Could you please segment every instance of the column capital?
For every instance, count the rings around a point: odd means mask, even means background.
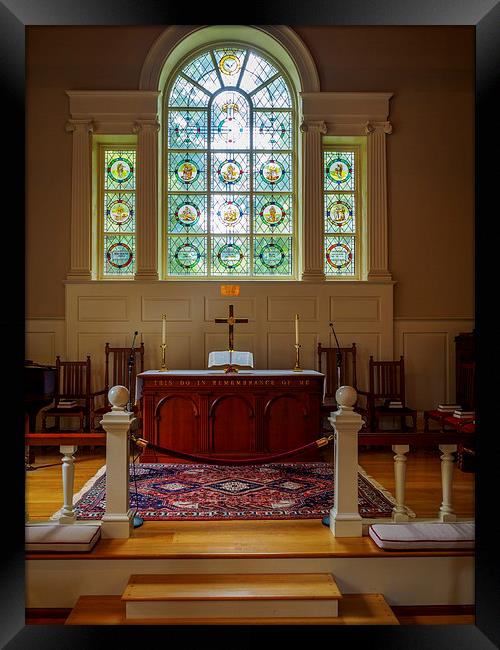
[[[148,131],[159,132],[160,128],[160,122],[156,119],[146,119],[142,120],[135,120],[133,127],[133,133],[139,133],[143,131]]]
[[[66,122],[65,129],[68,132],[72,132],[80,130],[80,131],[84,130],[89,133],[93,132],[94,128],[94,122],[90,119],[70,119]]]
[[[321,120],[304,120],[300,125],[300,131],[304,133],[312,133],[327,134],[327,127],[325,121]]]

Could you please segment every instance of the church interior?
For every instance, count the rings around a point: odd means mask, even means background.
[[[475,625],[473,524],[475,515],[475,207],[475,40],[472,26],[209,25],[77,26],[35,25],[26,29],[26,368],[26,526],[91,530],[99,520],[75,520],[71,502],[107,467],[106,513],[97,542],[84,552],[32,546],[26,552],[26,621],[28,625]],[[135,520],[119,504],[134,497],[134,486],[110,480],[129,471],[128,440],[133,419],[139,428],[130,455],[140,463],[193,465],[209,458],[228,460],[234,483],[239,462],[314,463],[335,467],[335,506],[326,517],[209,519]],[[391,503],[385,518],[350,512],[358,466]],[[384,523],[411,535],[399,550],[383,549],[368,529]],[[412,546],[422,534],[416,526],[430,523],[455,536],[435,545]],[[124,385],[130,393],[111,403],[109,389]],[[310,446],[324,436],[325,447]]]

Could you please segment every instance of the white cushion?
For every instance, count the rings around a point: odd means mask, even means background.
[[[368,531],[369,535],[380,548],[387,550],[406,550],[406,551],[431,549],[436,550],[471,549],[475,547],[475,522],[445,523],[439,523],[413,522],[409,523],[371,524]]]
[[[95,545],[100,537],[100,525],[60,524],[55,524],[27,524],[25,527],[25,548],[27,551],[44,552],[83,552],[90,551]]]

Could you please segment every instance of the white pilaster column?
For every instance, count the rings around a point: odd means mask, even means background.
[[[362,425],[362,419],[360,415],[354,412],[353,407],[356,402],[357,392],[351,386],[342,386],[336,392],[335,398],[339,408],[329,419],[334,428],[335,442],[334,505],[330,512],[330,529],[334,536],[341,537],[362,537],[362,519],[359,513],[358,498],[358,433]]]
[[[452,522],[456,521],[456,516],[452,507],[452,492],[453,470],[454,458],[453,453],[457,451],[457,444],[442,444],[438,446],[442,453],[441,458],[442,499],[438,515],[439,520],[443,522]]]
[[[395,487],[395,494],[396,504],[393,508],[392,515],[392,520],[395,522],[409,521],[409,516],[405,504],[405,489],[406,467],[406,455],[409,450],[409,445],[401,444],[391,446],[395,454],[394,459]]]
[[[325,280],[323,253],[324,223],[323,188],[323,169],[322,136],[328,131],[324,121],[305,121],[299,126],[304,138],[303,155],[302,189],[303,209],[302,246],[304,253],[302,280],[314,282]]]
[[[388,249],[387,181],[386,140],[386,134],[392,133],[392,126],[390,122],[386,122],[383,126],[375,126],[368,122],[364,125],[367,136],[367,153],[368,163],[367,167],[368,211],[367,209],[369,239],[368,246],[369,253],[368,258],[368,280],[391,280],[392,278],[389,268]]]
[[[60,445],[60,453],[63,455],[62,460],[63,505],[63,507],[57,520],[61,524],[73,524],[76,520],[76,516],[73,505],[74,483],[74,456],[78,446],[70,445]]]
[[[106,510],[101,521],[101,537],[106,538],[128,538],[132,529],[134,513],[130,508],[129,485],[129,433],[134,415],[125,410],[129,397],[129,392],[125,386],[113,386],[108,393],[108,398],[112,406],[112,410],[104,415],[101,424],[107,435],[106,444]]]
[[[91,236],[91,139],[90,135],[93,130],[92,120],[80,119],[70,119],[66,126],[66,131],[73,133],[72,161],[71,224],[70,247],[70,270],[67,276],[68,279],[84,280],[91,279],[92,275]]]
[[[158,142],[159,124],[157,120],[148,120],[135,123],[134,132],[138,134],[137,150],[136,203],[137,222],[136,245],[136,258],[137,262],[135,280],[158,280]]]

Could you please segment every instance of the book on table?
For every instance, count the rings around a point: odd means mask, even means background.
[[[473,419],[475,416],[475,411],[455,410],[453,413],[453,417],[457,418],[468,419]]]
[[[457,410],[461,410],[461,406],[458,404],[438,404],[437,410],[443,412],[452,412],[452,413]]]
[[[78,401],[76,400],[60,399],[57,406],[59,408],[72,408],[78,406]]]
[[[403,406],[403,405],[402,401],[398,400],[390,400],[387,404],[388,407],[391,408],[402,408]]]

